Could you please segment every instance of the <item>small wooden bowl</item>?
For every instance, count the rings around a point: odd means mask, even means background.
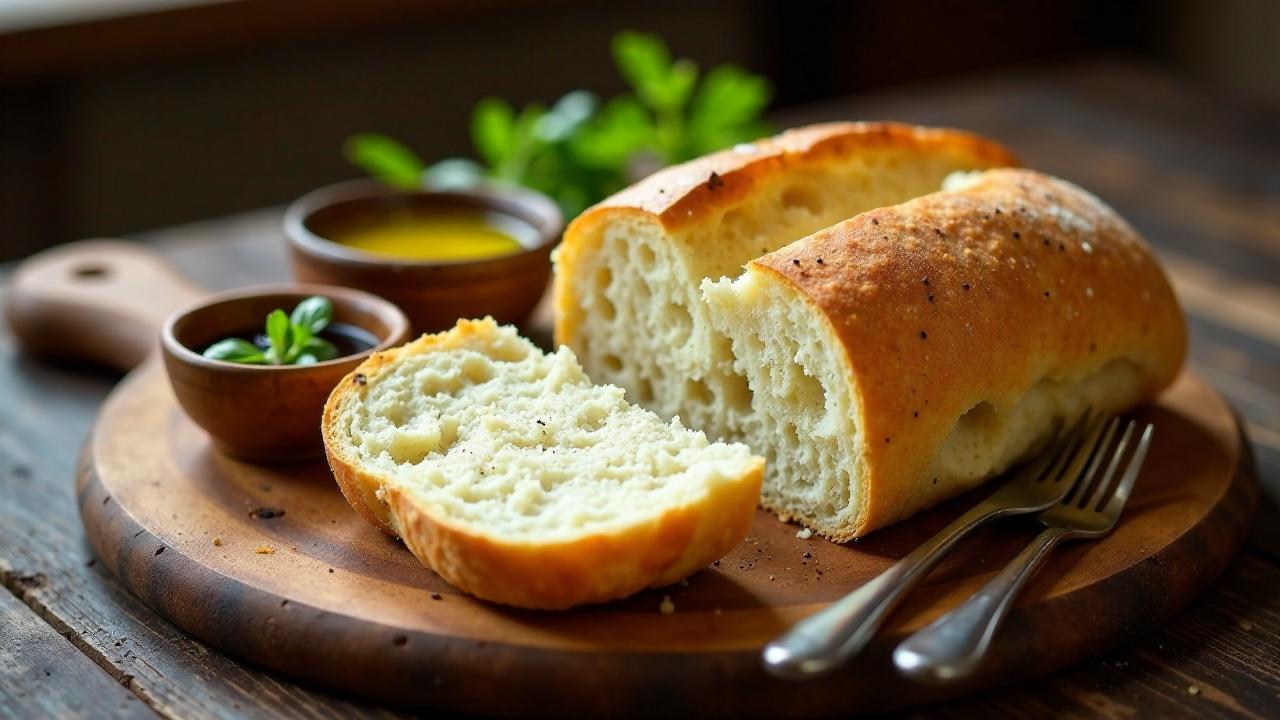
[[[208,432],[214,445],[223,453],[249,461],[290,461],[320,456],[322,448],[320,425],[323,406],[333,387],[370,354],[407,342],[411,333],[407,317],[391,303],[367,293],[345,288],[314,285],[270,285],[240,289],[212,296],[173,312],[163,325],[160,341],[164,364],[177,400],[191,419]],[[267,315],[277,307],[288,312],[302,300],[313,295],[323,295],[333,301],[335,322],[357,326],[377,336],[379,343],[367,351],[309,365],[261,366],[206,359],[198,351],[224,337],[262,326]]]
[[[474,318],[490,315],[502,323],[524,324],[544,293],[551,273],[550,253],[563,231],[563,218],[556,203],[540,193],[514,188],[488,188],[453,191],[409,191],[393,188],[374,180],[355,180],[318,189],[292,203],[285,214],[284,226],[295,277],[300,281],[346,286],[368,291],[394,302],[407,314],[417,332],[434,332],[452,327],[458,318]],[[423,261],[389,258],[361,252],[326,239],[338,229],[365,222],[373,223],[391,212],[410,208],[427,212],[435,210],[477,209],[511,216],[535,228],[539,239],[529,248],[510,255],[474,261]]]

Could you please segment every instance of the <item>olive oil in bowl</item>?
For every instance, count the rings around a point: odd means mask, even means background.
[[[391,213],[367,224],[354,225],[332,231],[328,239],[353,250],[388,258],[428,262],[461,262],[483,260],[515,254],[535,245],[539,238],[538,230],[512,216],[476,209],[454,208],[426,213],[406,209]]]

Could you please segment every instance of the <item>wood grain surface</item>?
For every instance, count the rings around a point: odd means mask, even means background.
[[[127,718],[150,718],[156,715],[134,695],[99,671],[95,664],[9,593],[0,594],[0,689],[0,708],[12,709],[27,708],[29,715],[62,718],[94,718],[105,714]],[[28,586],[39,586],[46,580],[42,575],[21,577],[20,582]]]
[[[1066,177],[1098,192],[1132,221],[1167,260],[1192,325],[1192,368],[1224,395],[1242,420],[1255,456],[1264,499],[1244,554],[1203,597],[1162,627],[1066,672],[909,713],[912,718],[1177,717],[1280,717],[1280,523],[1280,371],[1280,314],[1243,311],[1232,290],[1241,286],[1264,309],[1280,302],[1280,139],[1274,132],[1278,116],[1248,109],[1144,67],[1107,62],[1031,69],[1014,75],[860,97],[777,116],[779,124],[853,118],[886,118],[938,122],[985,132],[1011,145],[1028,164]],[[329,693],[230,658],[176,628],[126,592],[94,558],[80,527],[72,484],[78,450],[103,400],[118,378],[114,373],[40,363],[22,354],[6,331],[0,331],[0,578],[8,592],[115,680],[163,717],[200,718],[259,716],[310,718],[398,716],[384,705]],[[214,290],[288,278],[278,208],[158,231],[142,237],[202,285]],[[3,705],[0,716],[34,713]],[[25,680],[0,675],[4,685]]]
[[[798,686],[771,679],[761,669],[758,654],[765,643],[794,622],[869,580],[976,501],[980,491],[846,546],[796,536],[797,529],[760,510],[747,539],[719,562],[679,585],[643,592],[624,601],[559,613],[516,611],[473,600],[422,567],[409,552],[350,512],[323,463],[265,466],[235,461],[214,451],[207,436],[181,412],[161,371],[149,362],[124,381],[105,403],[79,469],[78,499],[86,530],[98,556],[134,594],[181,627],[222,650],[288,674],[393,702],[514,717],[533,704],[555,714],[614,717],[689,711],[708,717],[771,716],[797,709],[816,716],[923,702],[1046,672],[1079,661],[1168,617],[1220,574],[1237,549],[1252,514],[1255,491],[1232,414],[1210,388],[1188,374],[1143,415],[1158,427],[1153,450],[1119,527],[1103,541],[1075,544],[1055,554],[1020,601],[979,676],[963,686],[929,687],[900,680],[887,662],[893,641],[922,626],[974,592],[1030,539],[1032,526],[1006,522],[960,547],[912,596],[869,654],[834,677]],[[664,597],[674,602],[675,613],[659,612]]]

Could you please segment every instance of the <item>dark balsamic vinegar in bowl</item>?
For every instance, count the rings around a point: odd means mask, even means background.
[[[337,357],[346,357],[364,352],[376,346],[380,340],[372,333],[358,326],[346,323],[333,322],[324,328],[317,336],[333,344],[337,350]],[[245,340],[264,351],[271,347],[267,335],[259,330],[246,330],[230,334],[229,336]],[[198,352],[206,349],[201,347]],[[216,343],[209,343],[210,347]]]

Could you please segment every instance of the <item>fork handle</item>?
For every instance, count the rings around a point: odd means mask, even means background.
[[[894,650],[894,664],[904,673],[919,680],[944,681],[965,677],[979,666],[1013,604],[1013,600],[1058,542],[1065,537],[1066,532],[1059,528],[1044,529],[1013,561],[965,602],[906,639]]]
[[[773,675],[789,679],[800,679],[829,672],[863,649],[902,599],[954,545],[972,530],[1002,513],[983,502],[955,520],[932,538],[871,581],[822,610],[802,620],[786,633],[768,644],[763,654],[764,667]]]

